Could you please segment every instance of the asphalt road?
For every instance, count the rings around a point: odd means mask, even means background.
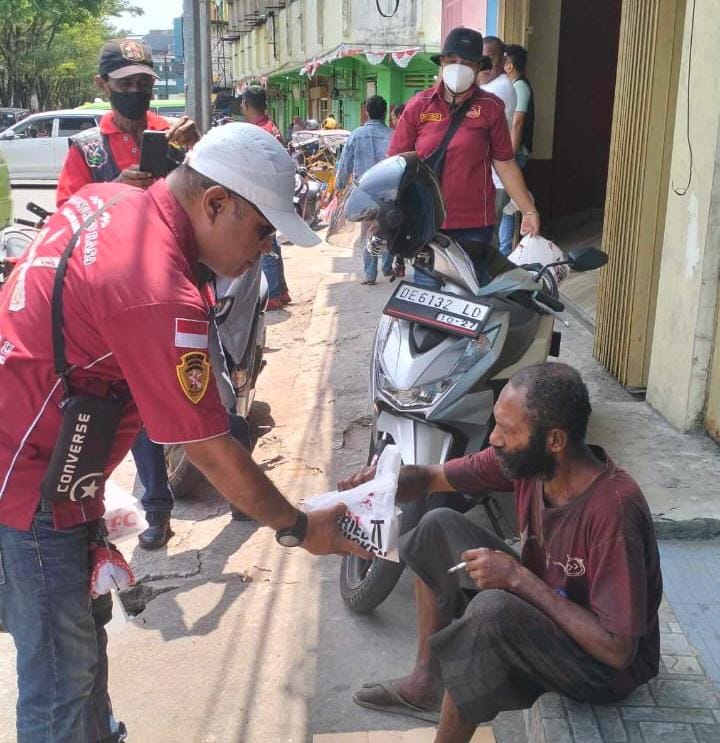
[[[12,188],[12,192],[14,211],[14,217],[33,219],[33,215],[27,212],[25,204],[29,201],[32,201],[44,208],[49,210],[54,211],[56,207],[55,202],[55,194],[56,190],[55,186],[23,185],[13,184]]]

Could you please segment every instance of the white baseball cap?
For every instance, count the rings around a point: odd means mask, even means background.
[[[295,181],[295,165],[281,143],[273,136],[258,126],[246,123],[230,123],[210,130],[194,147],[186,158],[187,165],[197,172],[242,197],[255,206],[277,230],[298,246],[310,247],[319,244],[321,240],[295,211],[293,202]]]

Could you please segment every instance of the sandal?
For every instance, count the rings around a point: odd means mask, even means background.
[[[439,723],[440,710],[424,708],[414,705],[403,698],[393,685],[394,679],[384,682],[377,682],[365,684],[353,695],[353,701],[357,704],[366,708],[388,713],[408,716],[428,722]]]

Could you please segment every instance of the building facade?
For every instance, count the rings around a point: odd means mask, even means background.
[[[528,73],[536,93],[536,146],[525,173],[545,218],[598,208],[603,216],[602,247],[611,257],[598,286],[595,354],[626,387],[646,391],[647,402],[681,431],[702,427],[720,442],[720,327],[718,307],[720,292],[720,80],[702,60],[711,57],[720,35],[720,0],[608,0],[602,3],[572,3],[559,0],[501,0],[493,9],[489,0],[485,30],[496,31],[508,43],[522,43],[529,51]]]
[[[228,25],[225,37],[232,42],[232,70],[237,94],[252,81],[267,85],[270,111],[282,131],[286,132],[295,116],[321,121],[332,112],[341,126],[351,129],[362,123],[362,103],[371,95],[380,94],[392,105],[406,102],[415,92],[431,86],[438,70],[428,57],[440,49],[441,0],[405,0],[395,9],[395,0],[381,0],[377,3],[359,0],[228,0]]]

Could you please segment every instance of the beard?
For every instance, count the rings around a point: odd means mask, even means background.
[[[547,432],[542,426],[538,425],[533,432],[527,445],[524,449],[516,451],[508,451],[498,447],[494,447],[503,474],[511,480],[520,480],[538,477],[544,480],[549,480],[554,476],[557,464],[555,458],[547,450]]]

